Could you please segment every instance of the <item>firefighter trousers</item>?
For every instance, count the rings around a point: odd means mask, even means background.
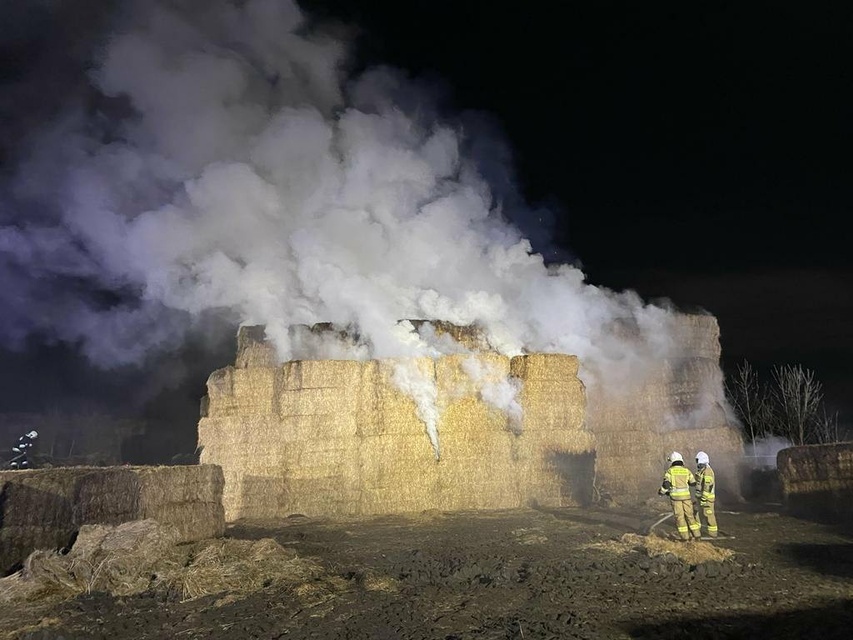
[[[691,535],[697,539],[701,536],[699,523],[694,515],[693,504],[689,498],[685,500],[671,500],[671,504],[679,536],[683,540],[689,540]]]
[[[700,509],[709,537],[718,537],[718,531],[717,520],[715,514],[715,505],[713,501],[700,501]]]

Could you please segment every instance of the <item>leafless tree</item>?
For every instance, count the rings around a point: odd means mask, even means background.
[[[769,436],[780,436],[795,445],[837,442],[840,436],[837,413],[829,413],[823,404],[823,386],[816,378],[815,372],[800,365],[785,365],[772,368],[772,385],[763,384],[757,372],[745,359],[737,368],[737,374],[725,384],[727,396],[754,448],[756,441]]]
[[[827,443],[838,442],[841,440],[838,422],[838,412],[830,413],[823,407],[821,413],[815,418],[814,427],[814,431],[815,441],[819,443]]]
[[[754,447],[756,440],[770,434],[772,430],[772,406],[765,386],[760,382],[758,374],[749,362],[745,360],[737,368],[737,373],[733,380],[729,381],[725,384],[727,395]]]
[[[802,445],[814,440],[816,435],[814,427],[820,414],[823,399],[822,384],[816,380],[814,370],[805,369],[800,365],[785,365],[773,368],[772,373],[775,384],[773,394],[777,411],[777,423],[782,435],[786,437],[794,444]]]

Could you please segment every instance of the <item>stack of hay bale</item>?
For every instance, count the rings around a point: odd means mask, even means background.
[[[224,482],[221,469],[210,465],[189,466],[149,467],[63,468],[0,472],[0,572],[6,572],[36,549],[58,549],[68,546],[81,526],[88,524],[116,524],[150,518],[176,529],[182,543],[223,535],[224,529],[224,513],[221,499]]]
[[[642,501],[655,496],[667,465],[666,455],[673,450],[681,452],[686,464],[692,468],[696,453],[701,450],[707,452],[717,475],[719,491],[727,498],[740,499],[740,465],[743,458],[743,442],[739,427],[730,423],[726,412],[720,358],[719,331],[716,319],[709,315],[679,315],[674,318],[673,339],[680,352],[674,357],[661,360],[658,369],[646,372],[646,380],[635,389],[614,391],[603,386],[588,390],[588,423],[597,440],[597,480],[602,488],[618,502]]]
[[[777,456],[777,468],[785,502],[789,511],[798,516],[833,522],[853,523],[853,502],[850,498],[853,493],[853,441],[833,444],[800,446],[780,450]]]
[[[592,485],[593,436],[584,428],[584,391],[577,375],[577,359],[571,356],[528,356],[511,359],[497,354],[455,355],[406,361],[435,386],[440,452],[438,459],[415,402],[391,382],[399,362],[391,360],[344,361],[334,360],[291,361],[272,368],[263,353],[269,346],[251,339],[256,329],[242,330],[237,365],[212,373],[199,431],[202,460],[222,466],[225,479],[224,503],[226,519],[271,517],[297,513],[309,515],[379,514],[437,509],[449,510],[518,507],[534,501],[548,505],[577,504],[587,492],[574,485]],[[515,377],[521,384],[520,402],[525,416],[520,434],[511,428],[507,413],[484,402],[478,390],[484,380],[474,381],[464,371],[466,358],[476,358],[494,381]],[[589,475],[574,477],[565,468],[575,455],[586,466]]]

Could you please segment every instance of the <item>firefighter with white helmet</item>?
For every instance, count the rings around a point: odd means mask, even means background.
[[[696,485],[696,479],[691,471],[684,466],[683,457],[679,452],[674,451],[666,458],[670,464],[664,475],[663,481],[658,494],[669,496],[679,536],[682,540],[699,539],[700,535],[700,525],[694,514],[690,488]]]
[[[707,529],[709,537],[716,538],[718,535],[718,528],[715,513],[715,477],[714,472],[709,463],[709,455],[703,451],[699,451],[696,456],[697,470],[697,488],[696,492],[699,498],[699,504]]]
[[[28,452],[35,444],[35,442],[38,438],[38,432],[33,429],[19,438],[17,442],[12,448],[13,457],[10,463],[10,468],[15,469],[26,469],[30,467],[28,456]]]

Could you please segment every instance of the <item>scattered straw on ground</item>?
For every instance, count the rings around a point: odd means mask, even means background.
[[[28,557],[22,570],[0,581],[0,602],[27,601],[48,598],[70,598],[82,593],[98,591],[118,596],[132,595],[151,590],[164,590],[186,600],[219,593],[247,594],[272,585],[294,585],[318,580],[323,572],[315,562],[297,557],[294,552],[267,538],[255,541],[218,539],[187,545],[176,545],[179,534],[174,527],[161,525],[154,520],[141,520],[114,526],[93,525],[82,527],[70,552],[64,555],[51,551],[36,551]]]
[[[618,540],[614,540],[593,544],[588,547],[604,549],[613,553],[626,554],[635,551],[640,551],[652,558],[672,554],[686,564],[697,565],[708,562],[724,562],[733,558],[734,552],[703,541],[687,542],[673,541],[654,536],[645,536],[629,533],[624,535]]]

